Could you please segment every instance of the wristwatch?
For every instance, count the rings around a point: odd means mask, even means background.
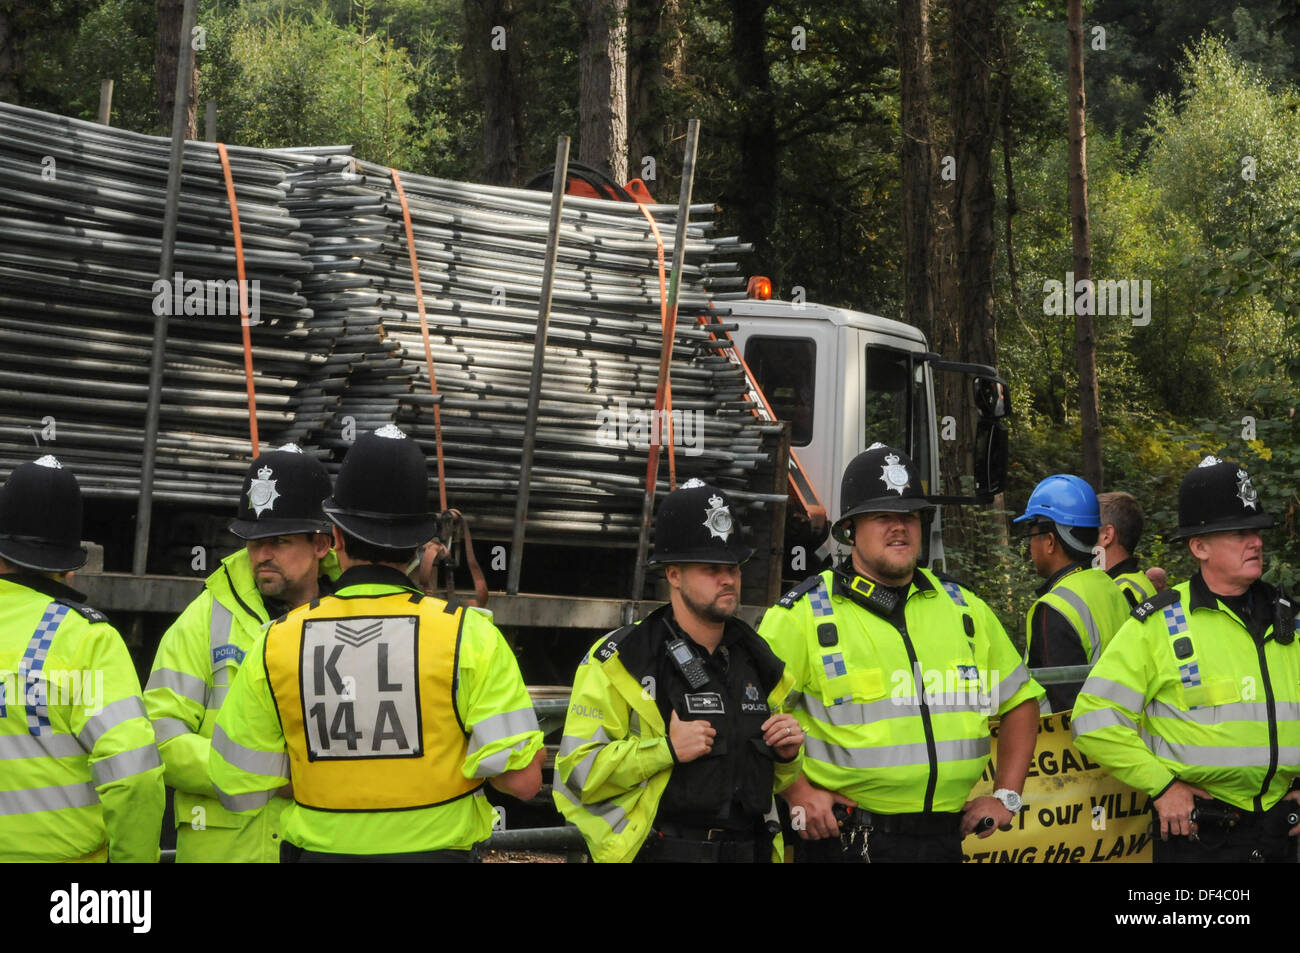
[[[1010,789],[1003,788],[993,792],[992,796],[1000,801],[1007,810],[1014,815],[1020,810],[1023,804],[1021,795]]]

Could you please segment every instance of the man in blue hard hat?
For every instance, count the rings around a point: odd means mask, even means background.
[[[1027,522],[1029,554],[1038,575],[1045,580],[1027,616],[1026,660],[1030,669],[1095,664],[1106,644],[1127,618],[1129,607],[1120,590],[1094,558],[1101,521],[1098,498],[1092,488],[1078,476],[1059,474],[1044,478],[1033,490],[1024,511],[1014,522]],[[1082,682],[1046,686],[1045,711],[1059,712],[1071,709]]]

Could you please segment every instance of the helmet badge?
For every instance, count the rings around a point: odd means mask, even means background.
[[[264,466],[258,470],[258,479],[251,480],[248,495],[250,508],[254,511],[255,516],[260,517],[263,511],[272,510],[275,502],[279,495],[276,489],[276,480],[270,479],[272,472],[270,467]]]
[[[1237,495],[1245,507],[1257,510],[1258,495],[1251,483],[1248,473],[1243,469],[1238,469],[1236,474],[1237,480]]]
[[[910,484],[910,478],[906,467],[900,465],[900,459],[895,453],[886,455],[886,465],[882,467],[882,474],[881,479],[887,490],[893,490],[902,496],[904,489]]]
[[[710,532],[712,538],[718,538],[726,542],[733,531],[733,522],[728,506],[724,503],[723,498],[715,494],[708,499],[711,508],[706,509],[705,519],[703,524]]]

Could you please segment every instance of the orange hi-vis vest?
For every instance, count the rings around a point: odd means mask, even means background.
[[[464,611],[410,592],[328,596],[272,625],[265,642],[265,666],[288,746],[294,799],[304,807],[330,811],[385,811],[429,807],[464,796],[480,787],[483,779],[466,779],[462,772],[469,741],[453,702],[457,650]]]

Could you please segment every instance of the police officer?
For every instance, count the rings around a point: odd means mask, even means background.
[[[978,828],[983,837],[1014,819],[1036,739],[1040,688],[1032,679],[989,606],[960,584],[917,567],[921,538],[921,511],[930,505],[922,493],[920,476],[905,453],[877,443],[851,461],[842,478],[840,516],[832,529],[837,540],[853,548],[840,566],[805,580],[765,614],[759,630],[793,674],[797,717],[806,732],[802,777],[783,792],[797,833],[795,861],[962,861],[961,837]],[[989,718],[1001,715],[994,795],[969,798],[987,765],[991,749]]]
[[[1289,790],[1300,773],[1300,646],[1295,637],[1299,626],[1294,601],[1260,579],[1263,563],[1261,531],[1273,523],[1263,511],[1247,470],[1209,455],[1183,478],[1179,494],[1179,526],[1170,539],[1184,539],[1199,568],[1190,579],[1136,606],[1085,682],[1073,712],[1072,729],[1077,747],[1124,783],[1150,795],[1160,835],[1154,846],[1155,862],[1295,861],[1296,816],[1300,792]]]
[[[1098,500],[1092,488],[1077,476],[1057,474],[1042,480],[1031,494],[1024,513],[1014,522],[1028,522],[1028,552],[1038,575],[1046,581],[1037,589],[1026,619],[1026,657],[1030,668],[1094,664],[1113,634],[1127,618],[1128,606],[1121,592],[1103,569],[1093,567],[1093,549],[1097,542],[1101,520]],[[1047,710],[1059,712],[1071,709],[1082,682],[1047,685]]]
[[[246,544],[224,560],[206,580],[204,589],[162,636],[145,693],[145,702],[154,724],[168,784],[174,788],[178,862],[279,862],[280,815],[289,802],[286,796],[273,797],[261,810],[238,815],[222,807],[207,773],[216,717],[240,664],[268,621],[317,598],[340,572],[330,548],[330,524],[320,505],[330,492],[329,476],[320,461],[291,444],[256,457],[246,472],[231,532]]]
[[[0,861],[68,861],[157,862],[165,798],[162,768],[132,660],[120,635],[101,613],[80,601],[85,597],[69,587],[70,573],[84,565],[88,555],[81,545],[82,503],[78,482],[52,455],[16,467],[0,490],[0,673],[0,757],[4,763],[0,797]]]
[[[1158,590],[1154,580],[1141,570],[1135,553],[1144,528],[1144,515],[1141,505],[1131,494],[1120,491],[1098,494],[1101,523],[1097,544],[1104,552],[1104,568],[1121,591],[1131,608],[1155,595]]]
[[[618,629],[595,644],[577,669],[553,789],[557,808],[582,831],[595,861],[690,862],[764,862],[771,859],[776,829],[773,792],[796,777],[802,732],[792,715],[779,713],[791,686],[781,662],[751,627],[735,616],[741,594],[741,564],[752,555],[728,495],[695,478],[665,497],[656,518],[652,563],[664,569],[671,600],[638,623]]]
[[[428,463],[417,445],[391,424],[356,440],[339,471],[335,495],[324,503],[342,570],[334,592],[278,618],[249,653],[218,716],[208,770],[224,807],[237,813],[260,808],[289,780],[295,802],[284,810],[281,860],[296,862],[467,862],[477,859],[477,845],[490,835],[494,813],[483,792],[484,782],[525,801],[534,797],[541,785],[542,737],[513,653],[486,611],[453,606],[419,591],[404,574],[419,547],[435,535],[437,518],[429,512]]]

